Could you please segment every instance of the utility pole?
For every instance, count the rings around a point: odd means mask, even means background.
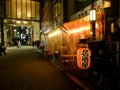
[[[2,42],[0,42],[3,47],[4,45],[4,30],[3,25],[4,27],[4,20],[3,22],[5,15],[5,0],[2,0],[0,4],[0,29],[1,39],[0,37],[1,41]]]
[[[1,46],[4,46],[4,36],[3,23],[3,19],[0,19],[0,25],[1,37]]]

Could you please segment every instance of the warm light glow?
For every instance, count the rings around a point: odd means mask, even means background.
[[[95,21],[96,19],[96,10],[95,9],[91,9],[90,12],[90,21]]]
[[[27,18],[31,18],[31,15],[28,11],[27,16]]]
[[[95,22],[96,29],[100,27],[97,22],[96,24]]]
[[[11,20],[14,22],[15,22],[15,20]]]
[[[14,32],[16,32],[16,29],[14,29]]]
[[[107,8],[111,7],[111,1],[110,0],[106,0],[104,1],[103,2],[103,8]]]
[[[26,30],[26,34],[29,34],[29,32],[27,28]]]
[[[61,31],[59,30],[57,30],[53,32],[48,35],[48,37],[52,37],[57,35],[61,33]]]
[[[92,35],[93,34],[91,30],[90,35]]]
[[[116,22],[116,23],[119,29],[120,27],[120,18],[118,18]]]
[[[17,13],[17,17],[20,18],[21,18],[21,12],[20,11]]]
[[[85,26],[80,27],[82,28],[77,28],[70,31],[69,32],[70,34],[75,33],[82,32],[86,30],[90,30],[90,25],[85,24],[87,25]]]
[[[29,23],[27,21],[23,21],[24,25],[25,24]]]
[[[91,26],[89,20],[89,16],[90,15],[86,16],[80,19],[76,20],[66,23],[64,23],[64,27],[70,32],[67,33],[71,34],[75,33],[79,33],[90,30]]]
[[[20,24],[22,22],[20,21],[16,21],[16,23]]]
[[[22,19],[26,20],[24,19],[31,20],[39,20],[40,16],[40,2],[39,2],[35,0],[4,0],[5,2],[5,7],[6,5],[5,9],[6,8],[5,12],[6,10],[5,14],[6,12],[6,17],[9,18]]]

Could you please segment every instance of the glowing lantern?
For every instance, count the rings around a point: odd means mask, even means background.
[[[77,51],[77,66],[81,69],[88,69],[89,68],[91,63],[91,58],[90,60],[91,53],[89,49],[87,48],[79,48]]]
[[[111,7],[111,1],[109,0],[103,0],[103,8],[107,8]]]

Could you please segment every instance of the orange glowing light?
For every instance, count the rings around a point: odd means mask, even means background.
[[[84,17],[84,18],[73,21],[66,23],[64,23],[64,26],[68,29],[70,34],[75,33],[82,32],[88,30],[90,30],[91,26],[90,28],[90,22],[87,20],[89,20],[88,16],[86,17]]]
[[[87,16],[83,17],[83,18],[68,22],[63,24],[64,25],[63,30],[65,26],[66,31],[68,31],[68,33],[73,35],[82,34],[84,33],[84,39],[86,37],[90,37],[92,35],[91,30],[91,24],[89,20],[89,16]],[[103,27],[101,17],[103,16],[100,14],[96,14],[99,15],[100,15],[98,19],[100,20],[95,22],[97,23],[95,23],[96,25],[95,24],[96,28],[95,26],[96,30],[96,35],[97,37],[95,38],[99,38],[101,36]]]

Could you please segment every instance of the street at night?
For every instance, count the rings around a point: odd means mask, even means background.
[[[64,74],[49,61],[43,58],[40,53],[38,49],[31,46],[32,47],[26,46],[28,47],[24,46],[20,48],[13,47],[8,49],[7,51],[7,55],[2,55],[0,58],[0,90],[83,90],[82,88],[75,83]]]
[[[120,0],[1,0],[0,7],[0,90],[120,90]]]

